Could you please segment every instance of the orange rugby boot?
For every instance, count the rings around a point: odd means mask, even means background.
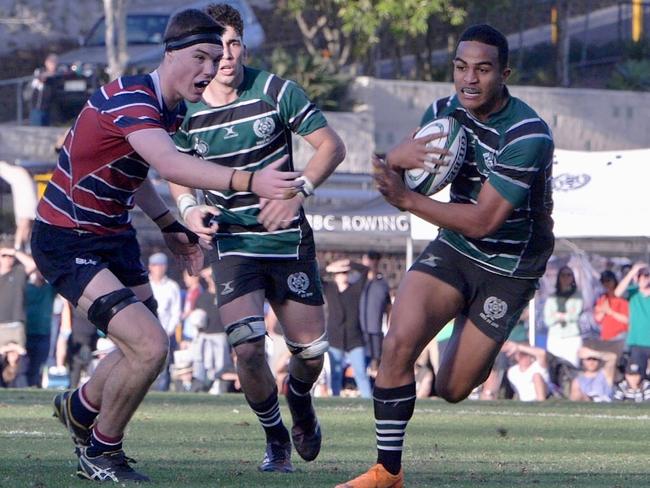
[[[396,476],[390,473],[380,464],[376,464],[365,473],[358,477],[344,483],[336,486],[336,488],[404,488],[404,479],[403,468]]]

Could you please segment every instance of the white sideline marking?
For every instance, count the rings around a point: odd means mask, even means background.
[[[566,418],[601,419],[608,420],[635,420],[646,421],[650,420],[650,415],[646,414],[641,415],[601,414],[579,413],[541,412],[517,412],[507,411],[458,409],[456,410],[424,408],[416,408],[414,413],[430,413],[455,416],[483,416],[488,415],[492,416],[533,417]],[[354,407],[335,407],[334,410],[355,411],[362,411],[367,410],[367,407]]]
[[[14,437],[18,436],[35,437],[59,437],[63,434],[53,433],[49,433],[37,431],[26,431],[20,430],[4,431],[0,430],[0,437]]]
[[[591,414],[577,413],[536,412],[510,412],[487,410],[468,410],[444,411],[440,409],[416,409],[416,411],[431,413],[454,415],[483,416],[483,415],[500,416],[525,417],[571,418],[597,419],[616,420],[650,420],[650,415],[645,414],[636,416],[632,415]]]

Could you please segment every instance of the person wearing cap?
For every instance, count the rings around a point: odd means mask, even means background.
[[[156,252],[149,257],[148,262],[149,280],[157,306],[158,318],[169,339],[169,351],[165,365],[152,388],[158,391],[168,391],[171,383],[170,367],[174,353],[178,347],[176,336],[176,330],[180,322],[182,310],[181,305],[181,293],[179,284],[167,276],[168,262],[167,256],[161,252]]]
[[[637,262],[621,280],[615,290],[616,296],[621,297],[628,295],[629,305],[629,329],[626,344],[629,349],[631,362],[640,366],[642,376],[647,378],[648,362],[650,358],[650,268],[647,263]]]
[[[365,281],[359,271],[360,266],[346,258],[329,263],[325,271],[331,275],[331,280],[324,283],[324,293],[327,306],[327,331],[330,344],[329,355],[331,371],[331,387],[333,396],[340,396],[343,387],[344,373],[344,365],[346,361],[352,368],[357,389],[362,398],[371,398],[371,386],[367,372],[364,340],[360,320],[359,307]]]
[[[581,347],[578,353],[581,363],[581,372],[572,380],[569,398],[574,401],[610,402],[612,397],[612,390],[614,379],[616,354],[612,352],[603,352],[594,350],[586,347]]]
[[[321,431],[312,403],[310,391],[322,368],[327,345],[322,295],[313,234],[302,207],[303,203],[335,169],[345,156],[344,145],[320,111],[297,84],[270,73],[244,65],[246,57],[242,17],[237,10],[227,4],[212,4],[206,11],[224,27],[224,53],[215,76],[198,102],[190,105],[184,122],[174,138],[179,150],[236,170],[251,170],[256,182],[268,167],[278,164],[284,169],[293,171],[294,163],[291,147],[292,133],[301,136],[315,151],[301,174],[302,189],[294,198],[280,202],[262,198],[249,190],[210,191],[205,185],[170,185],[181,215],[188,227],[214,246],[211,262],[218,290],[217,297],[220,315],[238,359],[238,373],[247,402],[258,418],[266,436],[266,451],[259,469],[265,472],[290,472],[294,470],[291,460],[292,444],[303,459],[311,462],[320,452]],[[264,355],[264,298],[270,302],[282,325],[287,345],[292,352],[287,399],[293,422],[291,437],[282,420],[276,384]],[[202,189],[205,203],[199,206],[194,188]]]
[[[104,359],[89,381],[79,389],[57,395],[54,401],[55,414],[72,435],[79,461],[77,475],[97,481],[147,481],[148,477],[133,470],[122,448],[123,434],[129,421],[165,362],[168,352],[168,337],[156,316],[157,309],[131,221],[130,210],[136,205],[158,225],[168,248],[190,272],[198,273],[204,260],[197,236],[177,221],[157,192],[148,175],[151,166],[165,179],[186,185],[201,186],[214,190],[251,191],[264,198],[293,198],[304,183],[295,180],[300,173],[279,170],[280,163],[266,167],[253,180],[253,173],[206,162],[177,151],[170,136],[176,131],[186,111],[185,99],[198,102],[212,77],[223,54],[222,27],[200,10],[186,9],[171,18],[164,36],[164,56],[158,68],[151,73],[121,77],[103,86],[90,97],[67,134],[53,175],[38,206],[31,240],[33,256],[44,277],[103,333],[116,343],[118,349]]]
[[[626,366],[624,379],[616,385],[613,397],[614,401],[621,402],[633,402],[637,403],[650,401],[650,381],[643,377],[644,372],[642,367],[638,364],[630,361]]]

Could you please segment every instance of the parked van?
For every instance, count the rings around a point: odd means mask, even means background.
[[[162,40],[169,19],[178,12],[190,8],[203,9],[213,3],[228,3],[241,13],[244,23],[244,41],[248,48],[253,51],[261,47],[265,40],[265,34],[253,10],[245,0],[201,0],[178,6],[182,2],[161,2],[145,7],[134,7],[128,10],[126,20],[128,62],[127,73],[149,72],[157,67],[163,56]],[[59,55],[59,70],[66,74],[61,87],[61,98],[66,101],[66,105],[75,105],[71,112],[78,113],[90,94],[98,87],[109,80],[106,73],[107,61],[105,38],[106,28],[104,16],[95,23],[81,43],[79,48]]]

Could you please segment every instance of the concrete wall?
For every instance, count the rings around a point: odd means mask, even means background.
[[[646,148],[650,146],[650,93],[600,90],[570,89],[515,86],[510,91],[528,103],[552,126],[557,148],[577,150],[616,150]],[[339,133],[347,146],[348,155],[338,171],[354,173],[370,173],[369,157],[372,151],[385,151],[397,143],[417,125],[424,110],[435,99],[453,93],[453,85],[446,83],[415,82],[375,79],[360,76],[351,86],[351,94],[358,103],[358,112],[330,112],[326,114],[331,126]],[[0,159],[20,158],[53,160],[52,146],[57,136],[65,129],[18,127],[5,125],[0,132]],[[297,167],[304,167],[313,151],[301,138],[294,138]]]
[[[552,127],[557,148],[576,150],[616,150],[645,148],[650,147],[650,93],[603,90],[548,88],[524,86],[512,86],[511,92],[531,105]],[[366,106],[373,114],[375,125],[375,140],[378,150],[385,150],[396,143],[418,124],[422,113],[434,99],[454,93],[453,85],[448,83],[414,82],[376,79],[359,77],[351,88],[353,98]]]

